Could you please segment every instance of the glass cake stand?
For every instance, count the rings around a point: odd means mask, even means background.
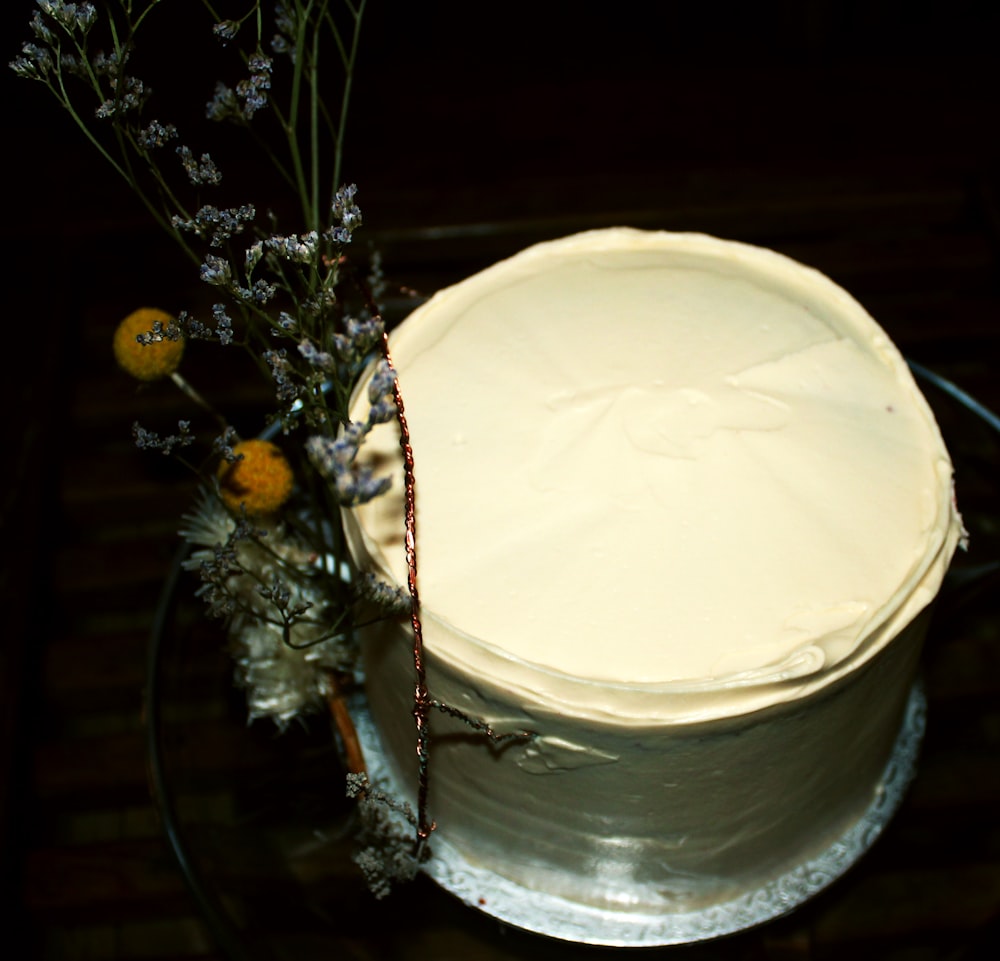
[[[865,899],[852,888],[907,869],[915,857],[946,864],[941,850],[913,851],[914,835],[933,847],[935,833],[918,830],[926,813],[914,808],[906,791],[913,777],[951,745],[923,737],[927,702],[934,722],[935,666],[959,636],[999,629],[995,591],[1000,579],[1000,535],[995,494],[1000,462],[1000,420],[949,381],[914,363],[955,461],[972,549],[957,558],[937,606],[927,643],[924,683],[915,688],[880,797],[862,821],[829,850],[763,890],[705,914],[634,919],[587,912],[544,896],[529,896],[471,868],[439,841],[428,872],[380,901],[370,893],[352,859],[353,804],[346,798],[338,745],[326,715],[303,718],[281,734],[269,722],[247,723],[242,693],[232,684],[232,667],[221,628],[207,620],[179,554],[163,594],[151,640],[147,693],[147,728],[151,786],[170,847],[219,947],[233,959],[469,959],[558,961],[606,954],[611,946],[640,946],[655,957],[684,946],[685,958],[760,958],[765,945],[799,944],[834,926],[858,924],[842,907]],[[377,764],[379,749],[362,711],[360,727]],[[487,911],[480,904],[483,889],[490,892]]]

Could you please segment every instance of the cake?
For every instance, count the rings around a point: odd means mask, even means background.
[[[496,729],[533,735],[497,744],[444,713],[433,716],[428,809],[436,822],[428,870],[465,900],[525,928],[592,943],[668,943],[724,933],[782,912],[844,869],[884,823],[886,792],[897,797],[908,724],[919,726],[918,665],[928,612],[962,532],[953,496],[952,466],[934,418],[899,351],[858,302],[822,274],[770,250],[701,235],[613,228],[537,244],[431,297],[390,338],[414,454],[417,548],[424,654],[431,695]],[[417,782],[413,712],[413,640],[408,619],[386,620],[363,635],[367,701],[378,757],[392,786],[412,799]],[[399,426],[378,426],[363,449],[371,467],[394,472],[392,492],[347,512],[347,538],[359,566],[392,585],[407,585]]]

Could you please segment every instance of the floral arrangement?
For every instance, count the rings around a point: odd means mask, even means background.
[[[222,63],[240,79],[206,90],[203,115],[239,137],[241,166],[250,162],[243,146],[251,144],[292,199],[298,222],[289,232],[250,202],[220,206],[211,201],[222,190],[223,172],[209,151],[187,143],[179,126],[153,114],[154,92],[135,67],[166,6],[163,0],[108,0],[103,5],[37,0],[30,39],[10,66],[19,76],[42,83],[188,257],[217,296],[209,317],[142,306],[120,322],[112,348],[121,370],[142,381],[170,378],[212,423],[213,439],[197,457],[200,431],[184,420],[166,437],[134,424],[137,446],[182,458],[200,477],[200,492],[180,531],[192,550],[185,565],[201,576],[200,594],[210,614],[224,619],[234,651],[236,682],[246,690],[249,719],[268,718],[281,729],[306,711],[329,710],[339,731],[348,770],[347,791],[360,800],[362,830],[357,859],[376,894],[385,894],[395,879],[412,876],[428,853],[427,841],[434,827],[426,811],[429,713],[434,709],[462,715],[431,698],[423,672],[413,524],[412,459],[400,393],[378,304],[383,285],[377,255],[359,266],[351,256],[355,232],[363,225],[355,186],[340,181],[348,106],[366,0],[278,0],[268,12],[261,0],[239,0],[240,15],[223,17],[210,0],[202,0],[206,27],[214,33]],[[414,635],[416,739],[420,768],[417,811],[369,782],[343,697],[357,686],[359,655],[354,630],[371,618],[410,614]],[[410,579],[406,593],[354,570],[344,544],[339,511],[383,494],[390,481],[358,466],[357,454],[374,425],[399,420],[406,471],[406,517]],[[224,351],[243,351],[274,389],[275,407],[264,437],[242,438],[181,374],[185,343],[208,340]],[[367,415],[352,421],[350,403],[363,374],[367,377]],[[335,106],[330,108],[324,67],[331,60],[338,76]],[[476,729],[497,738],[486,726],[467,718]]]

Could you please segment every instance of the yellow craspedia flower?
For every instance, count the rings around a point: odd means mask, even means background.
[[[257,515],[272,513],[282,506],[291,494],[293,486],[293,473],[290,465],[278,446],[266,440],[252,439],[233,446],[233,453],[243,457],[232,463],[224,461],[217,470],[222,498],[230,509],[237,512],[244,503],[248,514]]]
[[[153,343],[143,344],[137,341],[138,336],[152,331],[158,321],[165,330],[173,319],[170,315],[156,308],[141,308],[129,314],[118,326],[113,336],[113,351],[118,364],[128,373],[142,381],[152,381],[169,376],[177,370],[183,354],[184,342],[183,337],[173,340],[165,337]]]

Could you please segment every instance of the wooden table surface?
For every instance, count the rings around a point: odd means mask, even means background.
[[[368,238],[379,248],[392,281],[426,292],[538,239],[609,224],[701,231],[773,247],[824,271],[862,301],[909,356],[947,376],[995,410],[1000,409],[1000,198],[997,65],[986,40],[998,17],[965,5],[827,2],[780,5],[754,21],[737,6],[651,17],[631,10],[584,13],[573,4],[498,6],[482,24],[462,3],[429,4],[422,14],[374,12],[347,176],[359,182]],[[193,489],[186,471],[163,457],[133,449],[132,421],[169,426],[190,409],[166,383],[140,389],[113,367],[110,334],[123,314],[150,302],[175,311],[203,295],[190,269],[32,84],[7,78],[7,102],[14,105],[8,228],[5,398],[10,428],[2,520],[6,544],[1,565],[7,625],[3,644],[2,823],[10,919],[31,946],[19,957],[212,960],[222,956],[166,844],[150,794],[143,736],[146,653],[152,614],[178,541],[175,528]],[[737,949],[723,944],[676,954],[702,957],[964,959],[986,955],[1000,917],[1000,628],[995,601],[926,651],[930,727],[916,783],[880,845],[846,881]],[[267,399],[258,387],[232,381],[205,362],[206,388],[222,407],[252,422]],[[1000,523],[989,489],[970,492],[976,511]],[[430,945],[427,957],[470,957],[461,945]]]

